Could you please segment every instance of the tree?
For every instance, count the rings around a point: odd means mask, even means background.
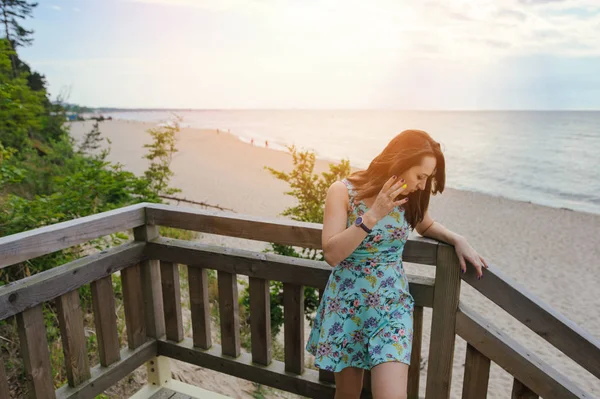
[[[6,39],[0,39],[0,142],[6,147],[11,147],[19,151],[23,149],[33,133],[40,130],[43,125],[44,103],[46,99],[45,92],[35,92],[30,89],[25,76],[11,74],[11,63],[10,59],[14,52],[10,47]]]
[[[5,32],[5,38],[9,40],[14,49],[19,46],[23,46],[30,45],[33,40],[31,37],[33,30],[27,30],[18,22],[32,16],[33,9],[38,6],[38,3],[25,0],[0,0],[0,22],[4,26]]]
[[[175,174],[170,170],[170,165],[173,155],[177,150],[175,145],[176,141],[176,135],[180,130],[181,117],[177,117],[174,121],[167,123],[160,127],[149,129],[148,133],[152,136],[153,140],[152,144],[147,144],[143,146],[150,151],[143,157],[151,161],[149,167],[145,172],[145,177],[150,183],[151,190],[159,195],[171,195],[182,191],[181,190],[169,187],[169,180]]]
[[[3,26],[5,31],[5,38],[7,39],[11,49],[16,50],[17,47],[30,45],[34,39],[31,36],[34,30],[26,30],[20,23],[20,21],[32,16],[33,9],[37,7],[38,3],[25,0],[0,0],[0,22]],[[13,77],[17,72],[17,68],[16,55],[12,54],[11,58]]]

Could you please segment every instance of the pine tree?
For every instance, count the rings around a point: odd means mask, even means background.
[[[32,16],[33,9],[38,6],[38,3],[25,0],[0,0],[0,24],[4,26],[5,36],[14,51],[18,46],[26,46],[31,44],[33,40],[32,35],[34,30],[26,30],[19,22]],[[17,75],[17,65],[14,55],[11,59],[12,63],[13,76]]]

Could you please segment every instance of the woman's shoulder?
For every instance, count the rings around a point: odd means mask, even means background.
[[[327,196],[336,200],[337,201],[342,201],[347,204],[349,201],[351,193],[351,188],[347,184],[345,180],[339,180],[331,184],[331,185],[328,191]]]
[[[329,192],[332,193],[346,194],[347,195],[350,189],[349,184],[349,182],[345,179],[341,180],[339,180],[332,183],[329,189]]]

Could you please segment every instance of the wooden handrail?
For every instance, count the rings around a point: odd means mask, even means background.
[[[123,245],[109,249],[100,253],[94,254],[42,272],[4,286],[0,287],[0,321],[42,303],[52,300],[59,296],[100,279],[131,265],[135,264],[144,258],[145,243],[128,243]]]
[[[462,279],[508,313],[572,359],[600,379],[600,341],[536,297],[526,289],[510,279],[491,265],[485,272],[485,277],[481,280],[477,280],[472,270],[462,276]]]
[[[324,262],[260,252],[237,249],[183,240],[160,237],[148,242],[145,257],[152,259],[159,259],[170,262],[212,269],[229,273],[234,273],[253,277],[318,288],[324,288],[331,272],[331,267]],[[421,306],[431,307],[433,302],[433,289],[434,279],[427,277],[408,275],[411,286],[411,292],[417,304]]]
[[[51,225],[0,238],[0,269],[24,261],[77,245],[103,236],[137,227],[145,224],[145,210],[147,202],[134,205]]]
[[[592,398],[592,396],[576,386],[564,376],[518,343],[504,334],[498,329],[464,304],[460,303],[456,319],[456,333],[482,354],[500,366],[539,395],[545,398]]]

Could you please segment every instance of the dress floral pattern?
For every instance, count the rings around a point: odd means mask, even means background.
[[[337,372],[347,367],[356,367],[368,370],[383,362],[394,361],[410,364],[413,327],[413,317],[414,301],[409,291],[409,287],[402,263],[402,252],[410,231],[410,226],[404,216],[404,208],[398,207],[376,224],[372,231],[350,256],[333,269],[319,305],[306,348],[315,358],[315,365],[320,369]],[[344,178],[343,183],[348,187],[350,207],[348,215],[348,226],[352,225],[358,216],[363,215],[368,209],[362,201],[354,203],[356,192],[350,182]]]

